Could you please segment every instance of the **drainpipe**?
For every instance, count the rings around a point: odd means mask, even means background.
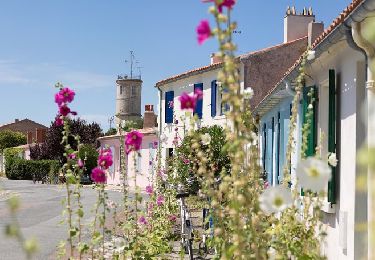
[[[375,105],[375,84],[373,76],[373,73],[370,69],[367,62],[367,77],[366,81],[367,97],[367,142],[368,148],[375,147],[375,116],[371,115],[370,111],[371,107]],[[374,179],[373,175],[375,174],[368,166],[367,174],[368,208],[368,259],[374,259],[375,256],[373,251],[374,241],[374,220],[375,222],[374,214],[375,210],[373,198],[373,188],[371,184],[374,183]],[[361,22],[352,22],[352,35],[355,43],[366,52],[367,59],[371,63],[375,56],[375,50],[367,40],[363,38],[361,30]]]

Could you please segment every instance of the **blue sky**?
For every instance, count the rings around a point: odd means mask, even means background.
[[[77,91],[76,99],[72,107],[83,117],[90,121],[94,120],[100,123],[104,129],[108,128],[108,118],[115,113],[115,80],[118,74],[129,73],[129,65],[124,62],[129,57],[129,51],[133,49],[142,71],[143,86],[142,104],[157,104],[157,92],[154,86],[157,81],[193,68],[209,64],[209,55],[217,50],[217,43],[213,39],[200,46],[196,42],[195,28],[201,19],[211,18],[207,12],[208,5],[198,0],[68,0],[61,1],[40,0],[3,0],[0,5],[0,124],[11,122],[16,118],[28,118],[48,126],[58,110],[53,102],[54,84],[59,81]],[[312,6],[317,20],[325,22],[325,28],[349,4],[351,0],[265,0],[261,1],[247,0],[238,0],[232,18],[238,22],[241,33],[234,38],[239,47],[240,54],[278,44],[283,41],[283,19],[287,5],[295,5],[299,12],[304,7]]]

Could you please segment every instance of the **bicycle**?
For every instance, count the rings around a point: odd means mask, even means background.
[[[179,192],[176,196],[180,203],[180,207],[181,227],[181,245],[182,247],[189,256],[189,259],[192,260],[194,259],[193,254],[193,250],[192,246],[193,242],[193,228],[192,223],[190,217],[190,213],[185,203],[185,198],[189,196],[189,193],[183,192]]]

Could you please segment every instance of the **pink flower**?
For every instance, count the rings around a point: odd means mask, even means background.
[[[108,169],[113,164],[112,153],[111,149],[107,148],[105,149],[101,149],[99,154],[98,161],[98,165],[104,168],[104,169]]]
[[[70,103],[73,101],[75,94],[76,93],[72,90],[68,88],[63,88],[56,94],[55,95],[55,102],[59,105],[57,106],[62,106],[63,104]]]
[[[227,7],[229,9],[233,9],[231,8],[235,5],[236,1],[237,0],[222,0],[222,1],[218,6],[218,10],[221,14],[222,13],[223,7]],[[214,2],[217,0],[203,0],[203,2]]]
[[[185,164],[189,164],[190,162],[190,160],[185,158],[183,158],[184,165]]]
[[[154,203],[152,202],[151,201],[148,205],[148,210],[151,211],[152,211],[154,207]]]
[[[169,108],[173,108],[174,106],[174,101],[169,101],[168,104]]]
[[[73,154],[69,154],[68,157],[69,159],[74,160],[76,158],[76,154],[72,153]]]
[[[149,195],[151,195],[153,192],[153,187],[151,185],[147,185],[145,189],[146,193]]]
[[[141,216],[140,218],[139,216],[138,223],[143,225],[147,225],[148,223],[145,217],[146,216]]]
[[[67,116],[71,111],[69,107],[65,105],[63,105],[59,107],[59,113],[63,116]]]
[[[208,20],[202,20],[199,25],[198,25],[196,29],[198,42],[201,45],[205,41],[211,36],[211,31],[210,26]]]
[[[191,96],[189,95],[185,92],[183,92],[181,96],[180,95],[179,100],[181,104],[181,109],[184,110],[184,109],[189,110],[194,110],[196,105],[196,98],[195,96]]]
[[[194,95],[197,101],[198,100],[199,100],[203,98],[203,91],[201,89],[197,88],[194,90]]]
[[[160,194],[157,198],[157,202],[156,200],[158,206],[159,206],[163,205],[165,200],[163,196],[161,195]]]
[[[172,222],[176,222],[177,218],[176,215],[172,215],[174,214],[170,215],[169,216],[169,220]]]
[[[126,135],[125,145],[127,154],[129,154],[130,151],[138,151],[141,147],[143,136],[143,134],[137,131],[133,130]]]
[[[60,115],[59,115],[55,118],[55,122],[56,126],[60,126],[64,125],[64,121],[62,120]]]
[[[264,189],[267,189],[269,187],[269,183],[270,182],[266,181],[264,183]]]
[[[97,167],[93,169],[91,174],[91,178],[94,182],[99,183],[105,183],[106,181],[106,175],[105,173],[101,168]]]
[[[84,166],[84,164],[82,160],[80,159],[79,158],[77,163],[79,167],[79,168],[83,168]]]
[[[156,149],[158,147],[158,143],[159,142],[155,141],[153,143],[153,149]]]

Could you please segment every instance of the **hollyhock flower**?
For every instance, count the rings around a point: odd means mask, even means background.
[[[65,105],[63,105],[59,107],[59,113],[63,116],[67,116],[71,111],[69,107]]]
[[[69,159],[74,160],[76,158],[76,154],[72,153],[73,154],[69,154],[68,157]]]
[[[198,88],[197,87],[194,91],[194,95],[197,101],[198,100],[199,100],[203,98],[203,91]]]
[[[148,223],[145,217],[146,216],[141,216],[140,218],[139,216],[138,223],[143,225],[147,225]]]
[[[155,141],[153,143],[153,149],[157,149],[158,145],[158,143],[159,142]]]
[[[126,136],[125,144],[127,153],[128,153],[133,150],[134,151],[138,151],[141,147],[143,136],[143,134],[137,131],[133,130],[134,131],[129,132]]]
[[[55,122],[56,126],[60,126],[64,125],[64,121],[62,120],[60,115],[56,117]]]
[[[330,155],[328,157],[328,161],[329,165],[333,166],[331,167],[336,167],[337,165],[338,159],[337,161],[336,154],[337,153],[330,153]]]
[[[236,0],[221,0],[223,1],[219,4],[218,5],[218,10],[221,14],[223,10],[223,7],[227,7],[228,9],[232,9],[235,4],[236,4]],[[203,0],[203,2],[214,2],[217,0]]]
[[[211,36],[211,29],[208,20],[202,20],[199,25],[198,25],[196,29],[198,42],[201,45],[205,41]]]
[[[189,109],[194,110],[196,105],[196,97],[188,95],[186,92],[183,92],[181,96],[180,95],[179,100],[181,104],[181,109],[184,110],[184,109],[189,110]]]
[[[165,200],[163,196],[161,195],[160,194],[157,198],[157,205],[159,206],[163,205]]]
[[[151,201],[148,205],[148,210],[151,211],[152,211],[154,207],[154,203],[152,202]]]
[[[321,160],[317,159],[313,157],[310,157],[301,161],[297,166],[296,170],[298,179],[300,184],[302,188],[315,192],[319,192],[325,189],[329,180],[331,179],[331,168],[327,164],[327,163]]]
[[[183,158],[183,163],[185,164],[189,164],[190,162],[190,160],[185,158]]]
[[[176,215],[172,215],[174,214],[170,215],[168,216],[170,217],[168,217],[171,222],[176,222],[177,218]]]
[[[106,175],[105,173],[101,168],[97,167],[93,169],[91,175],[91,179],[96,183],[105,183],[106,181]]]
[[[112,152],[110,148],[104,148],[106,149],[101,149],[98,158],[98,165],[104,168],[104,169],[108,169],[113,163]]]
[[[79,158],[77,163],[79,167],[79,168],[83,168],[84,166],[84,162],[80,159]]]
[[[73,101],[75,94],[76,93],[72,90],[68,88],[63,88],[56,94],[55,95],[55,102],[60,106],[65,103],[71,103]]]
[[[264,184],[264,189],[266,189],[270,186],[268,181],[265,181]]]
[[[284,210],[290,206],[293,202],[292,194],[291,194],[290,190],[283,186],[279,185],[280,186],[270,187],[268,188],[260,195],[259,200],[261,210],[265,212],[268,216],[269,215],[273,213],[280,212]]]
[[[252,99],[252,98],[254,95],[254,91],[251,87],[247,87],[244,91],[243,94],[245,99]]]
[[[211,140],[211,137],[209,133],[205,133],[205,134],[201,136],[202,144],[205,145],[206,145],[210,144]]]
[[[168,104],[169,109],[170,108],[174,108],[174,101],[169,101]]]
[[[147,185],[145,189],[145,190],[148,195],[152,195],[153,191],[153,187],[151,185]]]

